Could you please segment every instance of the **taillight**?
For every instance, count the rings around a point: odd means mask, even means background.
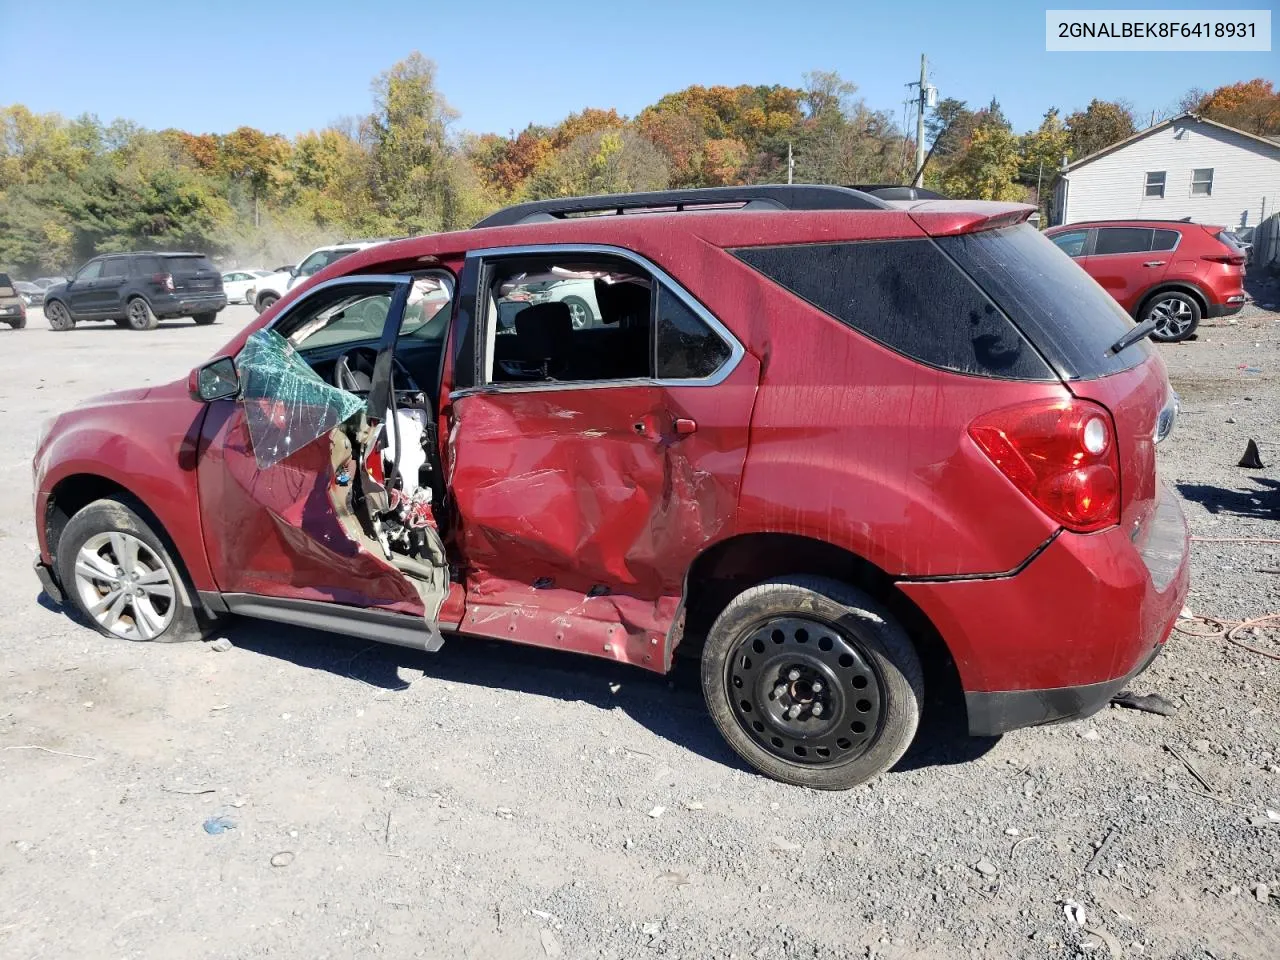
[[[1120,495],[1119,461],[1114,424],[1107,409],[1089,401],[1074,399],[1034,401],[1004,408],[978,418],[968,427],[971,438],[1013,484],[1047,514],[1070,530],[1086,533],[1119,523]]]
[[[171,293],[174,289],[174,284],[172,275],[168,273],[156,273],[151,277],[151,281]]]

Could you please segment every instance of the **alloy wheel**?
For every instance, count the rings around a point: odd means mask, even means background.
[[[1175,339],[1187,332],[1194,320],[1191,308],[1185,301],[1178,298],[1167,298],[1154,304],[1148,314],[1148,319],[1155,319],[1155,332],[1163,339]]]
[[[591,315],[588,307],[583,303],[576,301],[570,301],[566,304],[569,309],[573,329],[578,330],[586,328],[590,324]]]
[[[113,531],[95,535],[87,540],[77,554],[75,564],[76,587],[86,610],[105,630],[129,640],[153,640],[171,624],[175,609],[175,585],[168,570],[151,548],[140,539],[128,533]]]
[[[141,329],[148,325],[149,319],[149,309],[144,301],[140,299],[135,299],[128,304],[128,315],[131,326],[137,329]]]
[[[726,684],[738,723],[763,749],[788,762],[817,766],[836,766],[859,757],[869,748],[880,729],[884,700],[880,680],[852,637],[833,624],[804,616],[771,619],[749,630],[726,665]]]

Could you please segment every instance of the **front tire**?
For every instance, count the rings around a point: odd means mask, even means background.
[[[147,301],[141,297],[136,297],[128,301],[126,308],[126,317],[129,328],[138,331],[145,331],[154,330],[158,325],[158,320]]]
[[[94,501],[73,516],[64,529],[57,546],[57,570],[66,595],[101,635],[135,641],[165,642],[200,639],[204,633],[202,617],[192,605],[189,587],[163,542],[125,500],[105,499]]]
[[[918,725],[923,694],[922,666],[908,635],[887,610],[867,595],[845,584],[821,577],[797,576],[771,580],[740,593],[715,620],[704,647],[701,674],[707,706],[722,735],[743,760],[767,776],[791,784],[826,790],[844,790],[867,782],[892,767],[912,743]]]
[[[265,312],[278,301],[279,297],[273,294],[267,293],[258,297],[255,303],[255,308],[258,314]]]
[[[216,321],[217,317],[216,311],[192,316],[197,325],[211,325]]]
[[[57,300],[46,305],[45,312],[50,329],[59,332],[69,331],[74,328],[75,322],[66,306]]]
[[[1176,291],[1166,291],[1153,296],[1143,307],[1142,320],[1152,319],[1156,320],[1156,326],[1151,335],[1152,339],[1159,342],[1175,342],[1186,340],[1195,332],[1202,317],[1202,312],[1198,302],[1188,294]]]
[[[573,329],[578,330],[590,328],[594,321],[594,316],[588,303],[582,298],[575,296],[567,296],[561,301],[569,308]]]

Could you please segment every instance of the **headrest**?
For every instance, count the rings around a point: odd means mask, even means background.
[[[625,319],[641,322],[646,318],[649,307],[650,290],[638,283],[626,281],[617,283],[609,283],[598,277],[594,281],[595,296],[600,310],[602,323],[616,324]]]
[[[517,339],[522,352],[527,360],[537,363],[566,356],[570,351],[573,332],[572,320],[569,307],[561,302],[546,302],[529,306],[517,313],[515,319]]]

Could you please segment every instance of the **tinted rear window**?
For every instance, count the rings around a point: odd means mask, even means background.
[[[1169,251],[1175,249],[1178,244],[1180,235],[1177,231],[1171,230],[1160,230],[1158,229],[1154,231],[1154,237],[1151,249],[1154,251]]]
[[[933,366],[962,373],[1004,379],[1053,380],[1052,371],[1000,309],[928,239],[743,248],[732,251],[740,259],[836,319],[896,351]]]
[[[12,282],[10,278],[7,274],[0,273],[0,287],[12,287]]]
[[[185,275],[191,275],[201,271],[215,272],[214,264],[206,257],[198,256],[165,257],[169,272],[176,276]]]
[[[1144,252],[1151,250],[1153,230],[1144,228],[1102,228],[1098,230],[1094,254],[1099,255]]]
[[[1029,224],[944,238],[936,241],[1018,325],[1065,379],[1092,379],[1132,368],[1145,360],[1153,349],[1146,339],[1113,356],[1108,348],[1134,326],[1132,319],[1084,270]]]

